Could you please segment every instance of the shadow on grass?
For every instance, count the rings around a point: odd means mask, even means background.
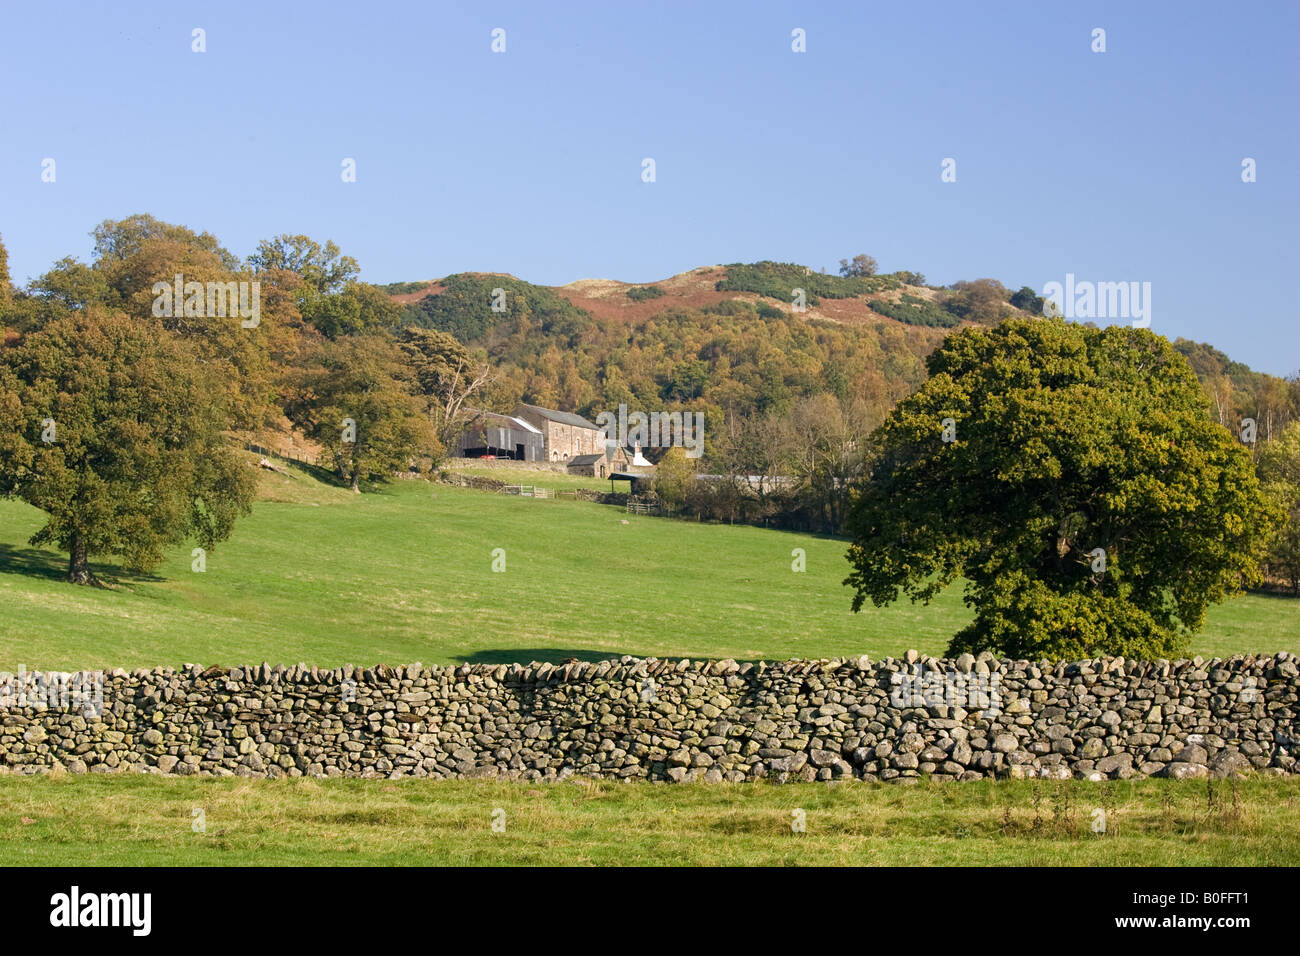
[[[350,483],[339,476],[336,469],[295,460],[278,459],[280,465],[287,467],[291,471],[298,471],[323,485],[345,490],[350,490]],[[377,480],[366,478],[359,481],[359,489],[362,494],[373,495],[391,491],[396,481],[406,480],[402,478]]]
[[[457,655],[454,659],[460,663],[477,664],[508,664],[515,663],[526,664],[531,662],[559,664],[575,659],[582,662],[595,662],[620,659],[625,653],[638,658],[650,656],[629,651],[611,652],[601,652],[586,650],[549,648],[529,649],[480,650],[471,654]],[[762,659],[736,658],[736,664],[757,663]],[[683,659],[683,654],[656,658],[662,660],[679,661]],[[716,659],[711,657],[693,656],[688,659],[695,661]]]
[[[638,517],[649,518],[654,520],[671,521],[700,526],[714,526],[747,527],[778,533],[783,533],[802,538],[810,538],[847,544],[852,543],[852,536],[847,532],[834,533],[794,527],[779,526],[771,523],[766,524],[759,520],[737,520],[711,519],[703,520],[683,515],[639,515]],[[625,506],[611,503],[590,502],[625,514]]]
[[[19,548],[0,543],[0,574],[9,573],[67,583],[68,559],[65,554],[34,548]],[[156,583],[165,579],[153,574],[140,572],[127,572],[116,566],[91,563],[91,570],[104,584],[109,586],[144,583]]]
[[[457,655],[455,659],[461,663],[476,664],[500,664],[542,662],[557,664],[573,659],[584,662],[593,662],[611,659],[618,659],[623,654],[612,652],[598,652],[586,650],[550,648],[526,649],[481,650],[465,655]]]
[[[1300,593],[1287,589],[1283,590],[1281,589],[1270,588],[1246,591],[1250,596],[1289,602],[1293,602],[1300,603]]]
[[[281,460],[280,464],[287,465],[290,470],[296,470],[301,472],[322,484],[338,487],[347,487],[347,483],[340,478],[336,470],[318,465],[314,465],[303,461],[289,461]]]

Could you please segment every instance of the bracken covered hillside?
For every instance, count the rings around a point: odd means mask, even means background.
[[[787,414],[800,401],[822,395],[857,404],[860,419],[870,426],[925,379],[924,359],[952,328],[1041,313],[1042,299],[1025,287],[1014,293],[995,280],[980,279],[943,288],[926,285],[924,277],[912,272],[865,276],[833,276],[797,264],[762,262],[701,267],[651,283],[629,283],[608,279],[583,279],[558,287],[537,286],[505,273],[461,273],[437,280],[391,284],[385,291],[405,308],[404,324],[447,331],[480,353],[497,368],[497,380],[483,400],[503,409],[521,401],[591,414],[623,404],[643,409],[678,408],[703,411],[711,422],[732,425],[756,415]],[[1213,413],[1224,425],[1255,416],[1262,431],[1279,431],[1300,403],[1298,384],[1256,372],[1207,345],[1179,339],[1174,344],[1191,362],[1203,384]],[[794,307],[795,289],[803,289],[804,309]],[[495,312],[493,290],[504,291]]]

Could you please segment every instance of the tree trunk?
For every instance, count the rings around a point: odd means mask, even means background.
[[[70,543],[70,554],[68,574],[68,582],[85,585],[99,584],[97,580],[89,568],[88,557],[84,540],[78,535],[74,534]]]
[[[360,494],[359,483],[359,470],[353,470],[351,477],[351,489],[355,494]]]

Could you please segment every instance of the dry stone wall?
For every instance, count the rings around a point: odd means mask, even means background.
[[[20,686],[59,678],[55,675],[0,676],[0,767],[19,773],[128,771],[191,775],[565,779],[570,776],[677,781],[795,780],[1018,777],[1089,778],[1228,776],[1244,772],[1295,773],[1299,750],[1297,658],[1289,655],[1153,663],[1112,659],[1055,664],[970,657],[938,661],[909,652],[904,659],[759,662],[623,659],[594,662],[318,670],[304,666],[185,667],[77,675],[83,682],[100,680],[100,694],[45,702]]]

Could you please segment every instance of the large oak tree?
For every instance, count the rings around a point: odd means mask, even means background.
[[[255,480],[251,470],[222,437],[228,418],[220,384],[184,341],[166,332],[160,325],[91,307],[55,319],[0,354],[0,494],[20,498],[46,513],[47,523],[30,539],[32,544],[52,544],[69,553],[68,579],[76,583],[95,583],[88,561],[95,556],[118,556],[128,570],[148,570],[161,563],[166,548],[192,539],[208,550],[229,536],[237,516],[250,511]]]
[[[1046,319],[1016,319],[991,329],[973,328],[954,333],[928,360],[930,378],[915,394],[899,403],[875,435],[880,454],[870,478],[862,485],[850,518],[853,608],[869,600],[879,607],[901,597],[927,601],[960,576],[967,580],[966,602],[975,609],[975,620],[952,639],[949,653],[988,650],[1015,657],[1090,657],[1106,654],[1153,658],[1183,654],[1211,604],[1258,577],[1257,555],[1275,516],[1260,491],[1246,446],[1212,417],[1193,371],[1168,341],[1145,330],[1125,327],[1094,329]]]

